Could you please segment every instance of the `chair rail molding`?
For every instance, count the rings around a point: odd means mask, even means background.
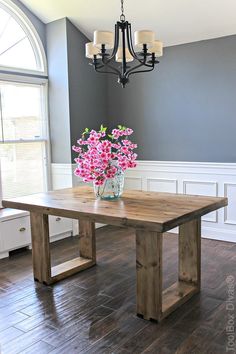
[[[228,207],[209,214],[202,219],[202,231],[203,237],[207,238],[232,242],[236,242],[236,163],[187,162],[171,161],[138,161],[135,169],[127,170],[125,176],[125,189],[134,189],[148,191],[154,191],[185,194],[228,197],[229,201]],[[77,165],[74,164],[52,164],[52,176],[54,189],[70,187],[78,185],[83,182],[73,175],[73,171]]]

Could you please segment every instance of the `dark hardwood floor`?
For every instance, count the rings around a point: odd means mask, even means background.
[[[135,316],[135,239],[133,231],[109,226],[97,230],[97,266],[71,277],[52,286],[45,286],[34,282],[32,277],[31,254],[29,250],[12,255],[10,259],[0,260],[0,341],[2,354],[33,353],[43,354],[47,353],[64,354],[90,353],[103,354],[108,353],[125,354],[129,353],[178,354],[226,354],[227,338],[226,328],[228,321],[228,313],[226,309],[226,301],[228,294],[226,278],[230,275],[236,277],[236,244],[208,240],[202,239],[202,292],[173,313],[160,324],[148,322]],[[170,285],[177,279],[177,235],[167,235],[164,239],[164,288]],[[78,250],[76,237],[56,242],[51,246],[52,250],[53,263],[56,264],[76,256]]]

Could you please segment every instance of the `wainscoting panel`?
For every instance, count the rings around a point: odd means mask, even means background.
[[[194,181],[188,180],[184,181],[183,182],[183,192],[184,194],[197,195],[209,196],[213,196],[217,197],[218,195],[218,184],[217,182],[205,181]],[[218,211],[210,213],[208,215],[203,217],[202,220],[204,221],[213,222],[217,223],[218,217]]]
[[[224,219],[225,224],[234,225],[236,225],[236,183],[226,183],[224,185],[224,189],[225,193],[224,194],[226,198],[227,196],[229,200],[229,204],[228,208],[225,208]]]
[[[125,183],[124,187],[125,189],[136,190],[142,190],[142,178],[140,177],[128,177],[128,175],[125,179]]]
[[[232,163],[204,163],[160,161],[138,161],[137,168],[126,171],[125,188],[149,191],[156,191],[174,193],[215,196],[225,196],[229,198],[229,203],[228,207],[207,215],[203,218],[202,225],[202,231],[203,237],[225,241],[236,242],[236,164]],[[76,165],[64,164],[52,164],[52,171],[54,188],[63,188],[77,185],[82,182],[73,176],[73,171]]]
[[[150,191],[154,191],[172,193],[178,193],[178,181],[175,179],[154,178],[153,178],[147,178],[147,190]]]

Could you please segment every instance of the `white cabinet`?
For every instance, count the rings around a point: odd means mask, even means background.
[[[69,233],[70,236],[72,233],[73,226],[72,221],[72,219],[64,218],[63,217],[49,216],[49,225],[50,237],[57,236],[55,235],[65,234]]]
[[[28,246],[31,242],[30,221],[28,216],[24,217],[22,217],[4,221],[1,222],[0,227],[0,231],[1,245],[2,249],[1,252],[4,252],[16,249],[21,247]]]
[[[31,245],[31,237],[30,218],[29,213],[10,209],[2,209],[0,212],[0,259],[4,258],[9,256],[9,252],[13,250]],[[72,236],[73,232],[73,220],[71,219],[53,216],[49,216],[49,222],[50,242],[54,241],[71,236]]]

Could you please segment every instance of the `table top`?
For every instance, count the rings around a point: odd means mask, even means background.
[[[228,201],[227,198],[217,197],[195,196],[177,194],[129,190],[125,191],[121,198],[114,200],[105,201],[96,199],[92,188],[87,186],[78,187],[59,190],[6,200],[1,203],[5,207],[47,214],[51,215],[62,216],[75,219],[84,218],[88,219],[92,221],[107,224],[145,229],[161,232],[167,231],[181,224],[202,216],[227,205]]]

